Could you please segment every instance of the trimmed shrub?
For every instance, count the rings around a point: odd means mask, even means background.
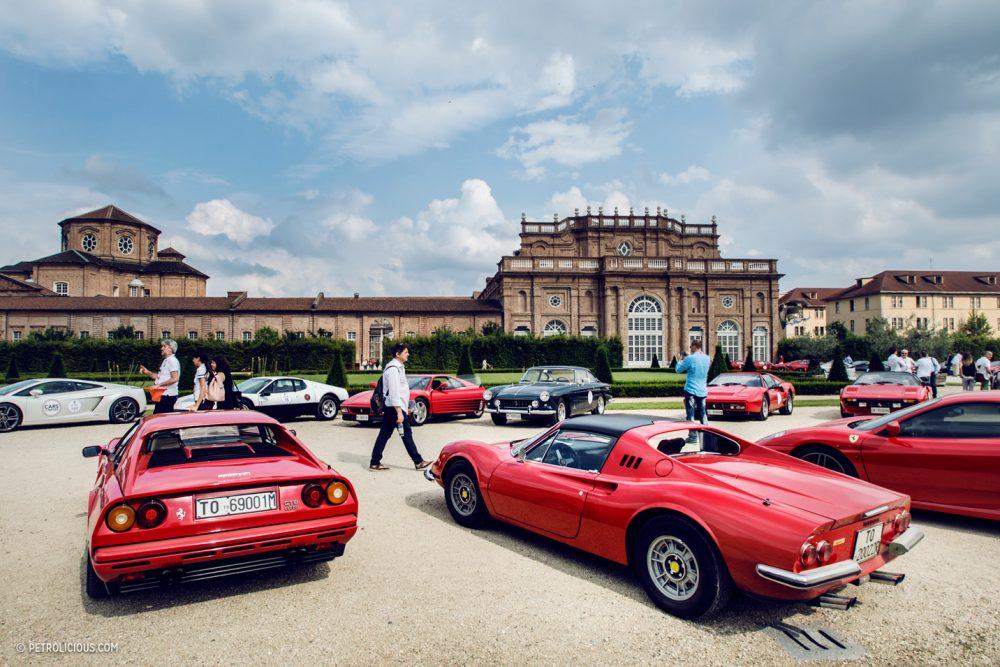
[[[716,345],[715,352],[708,371],[708,381],[712,380],[719,375],[730,370],[730,366],[727,357],[723,352],[720,345]]]
[[[48,377],[53,378],[61,378],[66,377],[66,370],[61,353],[55,352],[52,357],[48,373]]]
[[[742,371],[751,371],[751,372],[756,370],[752,353],[752,346],[747,346],[747,352],[746,357],[742,366]]]
[[[827,380],[831,382],[848,382],[848,377],[846,367],[843,360],[843,349],[838,346],[835,350]]]
[[[672,356],[672,358],[668,367],[668,368],[671,372],[675,372],[677,367],[678,361],[676,356]]]
[[[610,364],[607,348],[602,346],[597,348],[596,354],[593,363],[593,367],[594,373],[598,380],[609,384],[613,383],[613,376]]]
[[[343,357],[340,348],[332,350],[331,363],[326,380],[327,384],[339,387],[346,387],[348,383]]]
[[[471,356],[471,345],[467,344],[462,347],[458,367],[456,374],[458,377],[465,378],[472,377],[474,373]]]
[[[660,364],[658,358],[658,357],[654,352],[651,362],[650,368],[656,368],[656,369],[660,368]]]
[[[15,355],[11,354],[9,360],[7,370],[5,376],[5,382],[10,383],[14,382],[20,379],[20,376]]]

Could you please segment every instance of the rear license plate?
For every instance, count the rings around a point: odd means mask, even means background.
[[[707,409],[707,414],[711,416],[722,416],[724,413],[724,411],[720,409],[709,409],[708,411]]]
[[[881,540],[883,529],[883,524],[879,523],[870,527],[857,531],[853,557],[854,560],[859,563],[865,561],[878,555],[881,544]]]
[[[369,415],[365,414],[358,414],[356,417],[357,421],[368,421],[369,419]]]
[[[204,498],[197,498],[195,519],[200,519],[277,510],[277,492],[272,490],[264,492]]]
[[[872,407],[871,410],[872,414],[888,414],[891,410],[887,407]]]

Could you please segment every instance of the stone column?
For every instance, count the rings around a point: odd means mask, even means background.
[[[688,322],[687,318],[688,308],[686,292],[686,288],[682,286],[677,288],[679,305],[678,304],[679,318],[678,343],[679,350],[683,352],[686,348],[685,344],[688,327]]]

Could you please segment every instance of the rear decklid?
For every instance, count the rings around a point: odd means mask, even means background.
[[[874,400],[886,399],[890,400],[909,399],[919,399],[921,392],[921,387],[917,386],[889,384],[881,385],[871,384],[873,385],[848,385],[843,392],[844,398],[854,398]]]
[[[135,477],[130,488],[126,490],[127,496],[137,498],[142,497],[180,495],[188,493],[205,493],[235,487],[243,488],[288,483],[299,480],[329,476],[329,472],[318,468],[310,462],[295,456],[254,459],[238,459],[221,461],[182,463],[164,467],[148,468],[139,472]]]

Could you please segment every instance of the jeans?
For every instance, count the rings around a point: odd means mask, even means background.
[[[166,413],[174,411],[174,407],[178,397],[176,396],[171,396],[163,395],[155,405],[153,412],[155,414]]]
[[[705,403],[706,397],[701,397],[685,392],[684,397],[685,412],[687,421],[696,421],[703,424],[707,422]]]
[[[962,376],[963,391],[973,391],[975,387],[976,381],[975,377],[966,376]]]
[[[379,433],[374,444],[370,463],[371,467],[380,464],[385,446],[397,427],[397,416],[396,407],[386,406],[383,413]],[[415,465],[421,463],[423,459],[419,453],[413,439],[409,415],[404,413],[403,427],[404,431],[402,437],[404,445],[408,454]]]

